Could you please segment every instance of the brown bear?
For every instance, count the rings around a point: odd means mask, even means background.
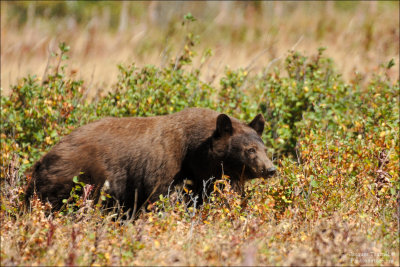
[[[182,111],[169,115],[152,117],[116,118],[108,117],[81,127],[66,136],[34,165],[31,179],[26,192],[27,203],[35,191],[42,200],[51,202],[54,211],[62,207],[62,200],[67,199],[74,184],[73,177],[78,175],[80,181],[100,187],[107,186],[107,192],[126,209],[135,210],[142,206],[146,200],[154,201],[158,199],[160,194],[166,195],[171,184],[177,184],[188,178],[193,182],[194,192],[200,193],[203,189],[203,182],[211,177],[221,177],[222,172],[230,177],[232,182],[260,177],[270,177],[277,171],[266,154],[266,149],[260,137],[264,128],[265,120],[261,114],[257,115],[248,125],[232,117],[205,108],[188,108]]]

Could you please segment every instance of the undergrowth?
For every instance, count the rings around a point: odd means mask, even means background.
[[[331,60],[324,56],[322,47],[312,57],[292,50],[285,60],[285,73],[275,69],[253,74],[245,69],[227,69],[216,88],[200,80],[200,69],[190,68],[194,56],[195,36],[188,34],[180,54],[164,67],[148,66],[139,68],[134,65],[118,65],[120,76],[111,93],[97,96],[92,102],[87,100],[85,82],[66,76],[62,64],[52,69],[44,81],[35,76],[25,77],[11,89],[11,95],[1,95],[1,265],[172,265],[225,265],[229,264],[294,265],[395,265],[399,260],[398,222],[399,180],[399,81],[391,81],[384,73],[393,65],[380,66],[365,86],[356,75],[351,82],[344,81]],[[191,106],[210,108],[247,121],[261,111],[267,121],[263,139],[279,171],[278,176],[270,180],[258,179],[246,183],[246,196],[241,198],[229,187],[229,177],[216,177],[216,184],[226,185],[222,187],[216,186],[203,206],[187,205],[181,194],[190,196],[191,192],[184,187],[148,205],[149,212],[141,213],[136,220],[115,219],[121,214],[103,211],[101,203],[93,203],[87,198],[91,186],[78,184],[77,190],[85,192],[81,198],[72,192],[73,205],[68,200],[63,213],[48,214],[49,206],[33,198],[31,211],[23,211],[24,186],[30,178],[29,170],[36,161],[64,136],[79,126],[106,116],[148,116],[170,114]],[[68,47],[64,43],[60,47],[60,63],[63,64]]]

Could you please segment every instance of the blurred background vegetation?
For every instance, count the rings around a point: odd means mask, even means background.
[[[398,77],[399,35],[398,2],[360,1],[332,2],[282,2],[252,1],[240,2],[188,1],[165,2],[149,1],[145,2],[89,1],[17,1],[19,2],[1,2],[1,74],[2,88],[7,92],[10,85],[29,73],[42,75],[47,65],[49,54],[57,50],[58,43],[63,41],[71,46],[68,70],[79,78],[90,81],[95,88],[108,90],[110,85],[116,82],[118,73],[117,64],[135,62],[139,67],[148,64],[161,65],[165,64],[165,59],[175,55],[181,48],[183,39],[188,30],[198,35],[196,49],[197,54],[212,53],[213,57],[201,65],[208,70],[203,75],[207,82],[213,82],[223,74],[225,65],[233,67],[250,67],[254,70],[259,70],[272,62],[274,66],[282,67],[282,59],[291,48],[309,54],[314,53],[321,46],[327,47],[326,55],[332,58],[347,79],[352,78],[355,72],[366,77],[380,64],[385,63],[394,58],[397,62],[388,74],[392,77]],[[190,12],[198,20],[188,28],[181,24],[183,15]],[[196,68],[202,63],[199,56]]]

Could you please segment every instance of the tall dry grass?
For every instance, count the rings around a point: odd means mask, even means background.
[[[398,77],[399,67],[399,4],[392,2],[379,3],[375,2],[321,3],[263,2],[259,3],[201,2],[161,3],[153,1],[149,3],[132,2],[105,4],[97,6],[80,4],[86,10],[82,19],[73,14],[56,15],[47,10],[55,7],[48,3],[17,4],[6,2],[1,2],[1,86],[5,92],[22,77],[32,73],[42,77],[51,53],[55,51],[59,42],[64,41],[71,46],[71,58],[68,67],[70,73],[85,80],[93,90],[110,90],[112,85],[117,79],[117,64],[135,62],[139,67],[148,64],[163,65],[168,55],[176,55],[181,49],[183,37],[188,29],[181,25],[183,15],[190,11],[198,21],[189,30],[199,35],[198,53],[202,54],[209,47],[214,54],[202,67],[208,70],[203,77],[206,81],[215,81],[214,77],[222,73],[226,65],[233,67],[246,67],[250,65],[255,72],[267,66],[280,66],[281,60],[291,48],[310,54],[314,53],[319,46],[327,47],[326,55],[334,59],[340,72],[349,80],[357,73],[365,78],[381,64],[386,64],[393,58],[396,64],[388,73],[394,79]]]

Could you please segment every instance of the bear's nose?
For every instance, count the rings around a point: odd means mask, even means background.
[[[272,176],[276,173],[277,169],[274,167],[269,168],[267,170],[267,174],[268,176]]]

